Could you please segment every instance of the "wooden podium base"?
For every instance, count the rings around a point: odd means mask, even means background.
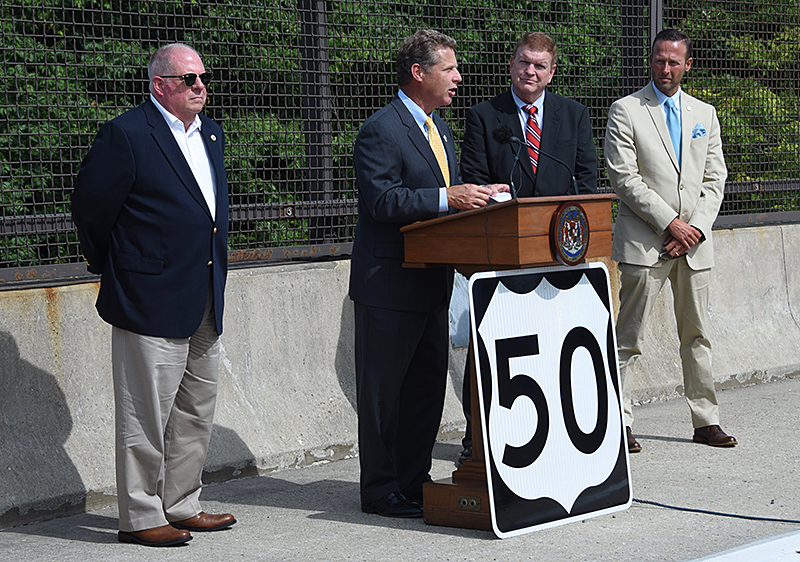
[[[451,478],[423,484],[424,520],[427,524],[492,531],[491,512],[485,470],[483,462],[467,461],[453,473]]]

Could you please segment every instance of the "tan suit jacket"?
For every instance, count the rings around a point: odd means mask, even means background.
[[[706,237],[687,253],[687,264],[694,270],[711,268],[714,263],[712,236],[712,226],[720,208],[727,172],[723,157],[719,123],[715,108],[681,91],[682,131],[682,166],[678,164],[664,116],[652,83],[643,89],[613,103],[610,109],[605,142],[605,158],[612,185],[621,202],[614,232],[612,260],[642,266],[653,266],[657,264],[669,223],[677,217],[700,230]]]

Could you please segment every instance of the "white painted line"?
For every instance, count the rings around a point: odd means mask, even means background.
[[[800,531],[789,534],[764,540],[694,561],[695,562],[800,562]]]

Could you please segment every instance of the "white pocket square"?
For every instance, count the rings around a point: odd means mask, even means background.
[[[696,124],[692,131],[692,139],[706,136],[707,133],[706,130],[702,124],[698,123],[699,124]]]

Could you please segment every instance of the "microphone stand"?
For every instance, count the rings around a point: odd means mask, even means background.
[[[543,151],[539,150],[539,156],[545,155],[544,156],[556,162],[566,168],[570,175],[575,196],[579,195],[577,181],[571,168],[563,161]],[[515,136],[513,136],[509,139],[519,145],[515,159],[518,160],[518,156],[522,146],[534,148],[526,141],[524,141]],[[512,174],[513,172],[513,166],[512,168]]]
[[[513,178],[514,171],[520,164],[520,159],[519,157],[522,147],[520,143],[514,155],[514,163],[512,166],[510,173],[510,182],[509,182],[511,194],[512,199],[517,199],[517,194]]]

